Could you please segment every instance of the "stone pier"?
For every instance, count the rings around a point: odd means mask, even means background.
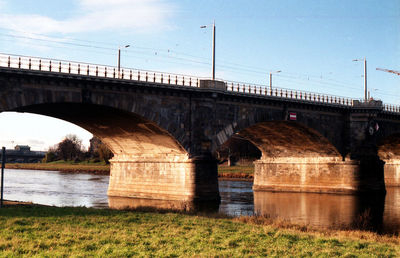
[[[206,159],[189,159],[176,156],[166,160],[157,160],[153,159],[136,157],[123,160],[116,158],[111,161],[111,170],[108,194],[110,196],[131,197],[145,199],[172,200],[187,201],[220,201],[218,186],[217,165],[216,160]]]
[[[334,157],[280,157],[276,158],[263,158],[255,163],[255,170],[253,190],[258,190],[277,191],[311,192],[332,193],[353,193],[358,191],[359,185],[359,163],[356,161],[344,161],[340,158]]]
[[[385,161],[384,170],[385,185],[388,186],[400,186],[400,159],[392,159],[388,160],[383,160]]]

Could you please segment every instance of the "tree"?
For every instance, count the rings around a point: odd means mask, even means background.
[[[90,141],[89,154],[91,158],[98,159],[98,160],[103,161],[107,164],[109,164],[109,160],[113,157],[113,153],[111,151],[98,137],[94,136]]]
[[[56,151],[56,147],[58,146],[53,146],[55,147],[50,147],[45,155],[45,156],[42,160],[43,163],[46,163],[58,160],[57,152]]]
[[[68,135],[59,143],[58,144],[56,148],[56,153],[59,159],[63,159],[65,161],[77,161],[82,160],[84,152],[83,153],[82,146],[82,140],[77,137],[76,135],[70,135],[72,134]]]

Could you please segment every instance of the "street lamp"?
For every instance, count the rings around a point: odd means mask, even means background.
[[[120,78],[120,63],[121,51],[121,47],[119,47],[118,50],[118,63],[117,61],[118,67],[118,78]],[[126,48],[130,47],[130,45],[126,45],[122,48]]]
[[[365,57],[362,59],[355,59],[352,61],[364,61],[364,99],[366,103],[368,100],[367,91],[368,93],[367,86],[367,61]]]
[[[272,92],[272,74],[275,73],[280,73],[281,71],[282,70],[277,70],[279,71],[270,72],[269,76],[270,86],[270,92]]]
[[[215,80],[215,41],[216,31],[215,20],[212,25],[213,27],[213,31],[212,48],[212,80]],[[206,28],[210,26],[211,25],[204,25],[199,28]]]

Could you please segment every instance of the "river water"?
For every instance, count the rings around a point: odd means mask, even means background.
[[[214,211],[233,216],[252,215],[257,215],[284,220],[289,222],[323,228],[333,228],[366,229],[383,233],[400,233],[400,188],[387,188],[387,196],[365,195],[360,196],[328,194],[302,193],[252,192],[252,182],[240,181],[230,181],[220,180],[219,185],[221,197],[221,204],[212,206]],[[5,181],[4,198],[8,200],[24,201],[40,204],[59,206],[81,206],[103,208],[111,206],[118,208],[129,206],[135,207],[140,206],[154,206],[163,208],[166,202],[118,198],[108,198],[107,192],[109,176],[88,174],[83,173],[79,174],[50,171],[5,169]]]

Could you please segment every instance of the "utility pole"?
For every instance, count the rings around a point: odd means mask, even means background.
[[[216,38],[216,30],[215,21],[214,19],[213,26],[213,36],[212,53],[212,80],[215,80],[215,54]]]
[[[1,175],[1,182],[0,189],[1,187],[0,202],[0,208],[4,207],[3,206],[3,197],[4,181],[4,172],[6,156],[5,149],[6,151],[5,147],[2,147],[2,158]]]
[[[117,63],[118,71],[118,78],[120,78],[120,67],[121,51],[121,47],[119,47],[118,50],[118,59]],[[126,48],[130,47],[130,45],[125,45],[124,48]]]
[[[216,32],[215,19],[212,25],[213,27],[212,50],[212,80],[215,80],[215,55],[216,37]],[[211,25],[202,25],[204,26],[200,26],[201,29],[206,28],[210,26]]]
[[[270,92],[272,92],[272,73],[279,73],[282,71],[280,70],[272,72],[270,72],[269,75],[270,88]]]
[[[352,61],[364,61],[364,101],[367,102],[368,102],[368,97],[367,80],[367,61],[365,56],[363,59],[355,59]]]
[[[368,100],[367,91],[367,61],[365,57],[364,58],[364,88],[365,102],[369,101]]]

